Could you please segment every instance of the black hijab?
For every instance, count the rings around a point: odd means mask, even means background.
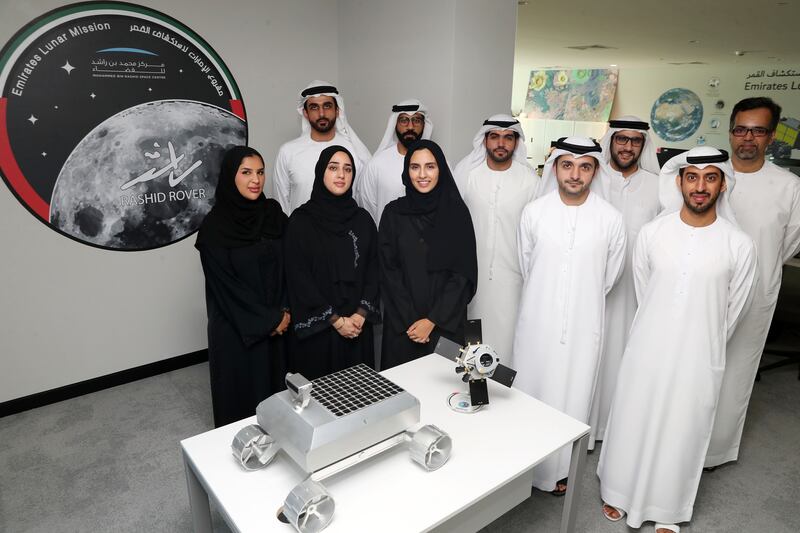
[[[287,219],[276,200],[269,200],[262,194],[255,200],[250,200],[241,195],[236,186],[235,177],[243,159],[247,157],[258,156],[263,162],[263,158],[255,149],[245,146],[235,146],[226,152],[223,159],[215,193],[215,204],[201,224],[195,246],[204,244],[229,248],[238,248],[248,246],[266,238],[279,238],[283,233]]]
[[[357,236],[353,231],[354,221],[359,209],[352,195],[356,177],[356,169],[353,156],[344,146],[332,145],[322,151],[315,166],[315,177],[310,200],[296,209],[309,217],[317,231],[325,236],[322,243],[316,243],[327,251],[328,256],[333,262],[335,280],[346,281],[354,281],[356,265],[355,250]],[[352,167],[352,180],[350,188],[343,195],[337,196],[330,192],[324,183],[324,175],[332,157],[339,152],[343,152],[349,157]]]
[[[429,246],[427,271],[448,270],[459,273],[472,282],[474,291],[477,286],[477,265],[475,236],[471,216],[458,190],[445,157],[439,145],[430,140],[419,140],[410,146],[405,156],[402,180],[406,190],[406,196],[398,200],[396,205],[400,213],[407,215],[429,215],[433,223],[425,228],[423,236]],[[409,170],[411,158],[415,152],[424,149],[430,150],[436,160],[439,170],[438,181],[434,189],[426,193],[422,193],[416,190],[411,181]]]

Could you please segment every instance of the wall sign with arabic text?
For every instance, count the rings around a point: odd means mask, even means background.
[[[200,36],[178,21],[149,8],[121,2],[85,2],[62,7],[38,17],[16,33],[0,53],[0,172],[17,199],[37,218],[53,229],[84,244],[115,250],[143,250],[165,246],[194,233],[211,206],[223,152],[234,145],[247,143],[247,128],[244,107],[238,87],[221,58]]]

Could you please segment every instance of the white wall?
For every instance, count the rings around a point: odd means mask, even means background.
[[[203,280],[193,236],[175,245],[147,252],[115,252],[96,249],[63,237],[34,219],[3,184],[0,188],[0,249],[4,250],[0,266],[0,402],[205,348],[207,344]],[[205,38],[227,63],[242,91],[249,120],[250,140],[271,162],[280,143],[299,133],[295,104],[298,90],[315,77],[337,77],[337,4],[324,1],[238,0],[229,3],[210,0],[138,0],[181,21]],[[18,29],[37,16],[66,3],[53,0],[23,0],[4,3],[0,20],[0,41],[6,42]]]
[[[517,6],[515,0],[439,0],[432,2],[421,0],[391,1],[339,0],[339,27],[340,87],[344,96],[349,119],[370,149],[375,149],[384,132],[392,104],[407,98],[418,98],[429,107],[434,125],[434,138],[443,148],[452,167],[470,151],[472,138],[486,117],[496,113],[509,113],[511,94]]]
[[[248,116],[250,143],[265,155],[269,172],[280,144],[300,133],[295,104],[299,90],[315,78],[337,83],[345,98],[350,122],[372,150],[382,137],[391,104],[402,98],[419,97],[432,109],[437,137],[454,163],[469,151],[472,137],[486,115],[509,110],[516,15],[516,1],[458,0],[396,2],[391,0],[237,0],[229,3],[210,0],[136,0],[182,21],[208,41],[226,62],[241,89]],[[91,248],[57,234],[30,215],[4,186],[0,186],[0,247],[3,251],[0,273],[0,402],[206,348],[203,278],[192,237],[171,246],[147,252],[114,252]],[[0,7],[0,42],[6,42],[19,28],[46,11],[68,3],[55,0],[13,0]]]

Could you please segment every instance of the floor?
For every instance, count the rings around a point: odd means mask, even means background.
[[[0,419],[0,532],[191,532],[185,480],[178,443],[182,439],[212,428],[207,364],[201,364]],[[739,462],[703,476],[691,526],[682,528],[684,532],[800,532],[800,458],[797,451],[800,440],[800,387],[796,365],[769,371],[755,387]],[[558,531],[563,500],[534,490],[533,496],[483,530],[489,532]],[[577,528],[581,532],[630,532],[624,524],[607,522],[600,513],[599,490],[595,473],[599,451],[589,455]],[[229,531],[215,513],[215,531]]]

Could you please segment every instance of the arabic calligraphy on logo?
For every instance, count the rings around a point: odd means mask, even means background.
[[[174,19],[148,8],[120,2],[88,2],[55,9],[21,28],[0,53],[0,173],[19,201],[39,220],[64,235],[85,244],[113,250],[145,250],[168,245],[192,234],[210,209],[222,156],[230,146],[247,143],[245,112],[238,87],[218,54],[197,34]]]

